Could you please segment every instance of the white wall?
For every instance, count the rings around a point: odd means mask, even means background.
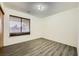
[[[79,54],[79,7],[76,11],[77,15],[76,14],[77,26],[77,46],[78,56]]]
[[[77,47],[77,21],[75,15],[76,17],[76,7],[75,9],[69,10],[55,14],[56,15],[49,16],[43,19],[45,23],[44,24],[44,28],[42,32],[43,32],[43,37],[48,39],[62,43],[72,46]]]
[[[25,13],[24,13],[14,10],[8,8],[4,8],[5,13],[4,18],[4,46],[5,46],[17,43],[26,41],[31,40],[36,38],[40,38],[41,36],[41,27],[40,29],[41,25],[41,20],[38,18]],[[31,25],[30,29],[31,27],[31,34],[30,35],[26,35],[13,37],[9,37],[9,15],[13,15],[20,16],[22,17],[31,19],[30,25],[31,23],[30,27]]]

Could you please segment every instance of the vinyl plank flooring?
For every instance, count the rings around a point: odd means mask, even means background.
[[[36,39],[25,42],[12,45],[1,48],[0,49],[0,55],[3,56],[77,56],[77,49],[75,47],[69,46],[64,44],[49,40],[42,38],[38,38],[40,39]]]

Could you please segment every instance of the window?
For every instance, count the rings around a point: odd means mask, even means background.
[[[16,16],[10,15],[10,21],[9,19],[10,23],[10,36],[14,36],[23,35],[30,34],[30,19],[20,17]]]

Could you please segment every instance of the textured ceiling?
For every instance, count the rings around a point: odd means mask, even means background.
[[[20,11],[25,12],[34,16],[39,17],[41,18],[46,17],[50,15],[56,14],[56,13],[60,12],[74,8],[76,8],[78,3],[79,2],[4,2],[4,5],[7,7]],[[45,6],[45,10],[41,11],[37,9],[39,8],[34,7],[37,5],[40,4],[38,5],[44,5]]]

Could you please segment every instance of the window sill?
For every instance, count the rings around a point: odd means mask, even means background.
[[[10,37],[17,36],[28,35],[30,35],[30,32],[23,32],[21,33],[10,33]]]

